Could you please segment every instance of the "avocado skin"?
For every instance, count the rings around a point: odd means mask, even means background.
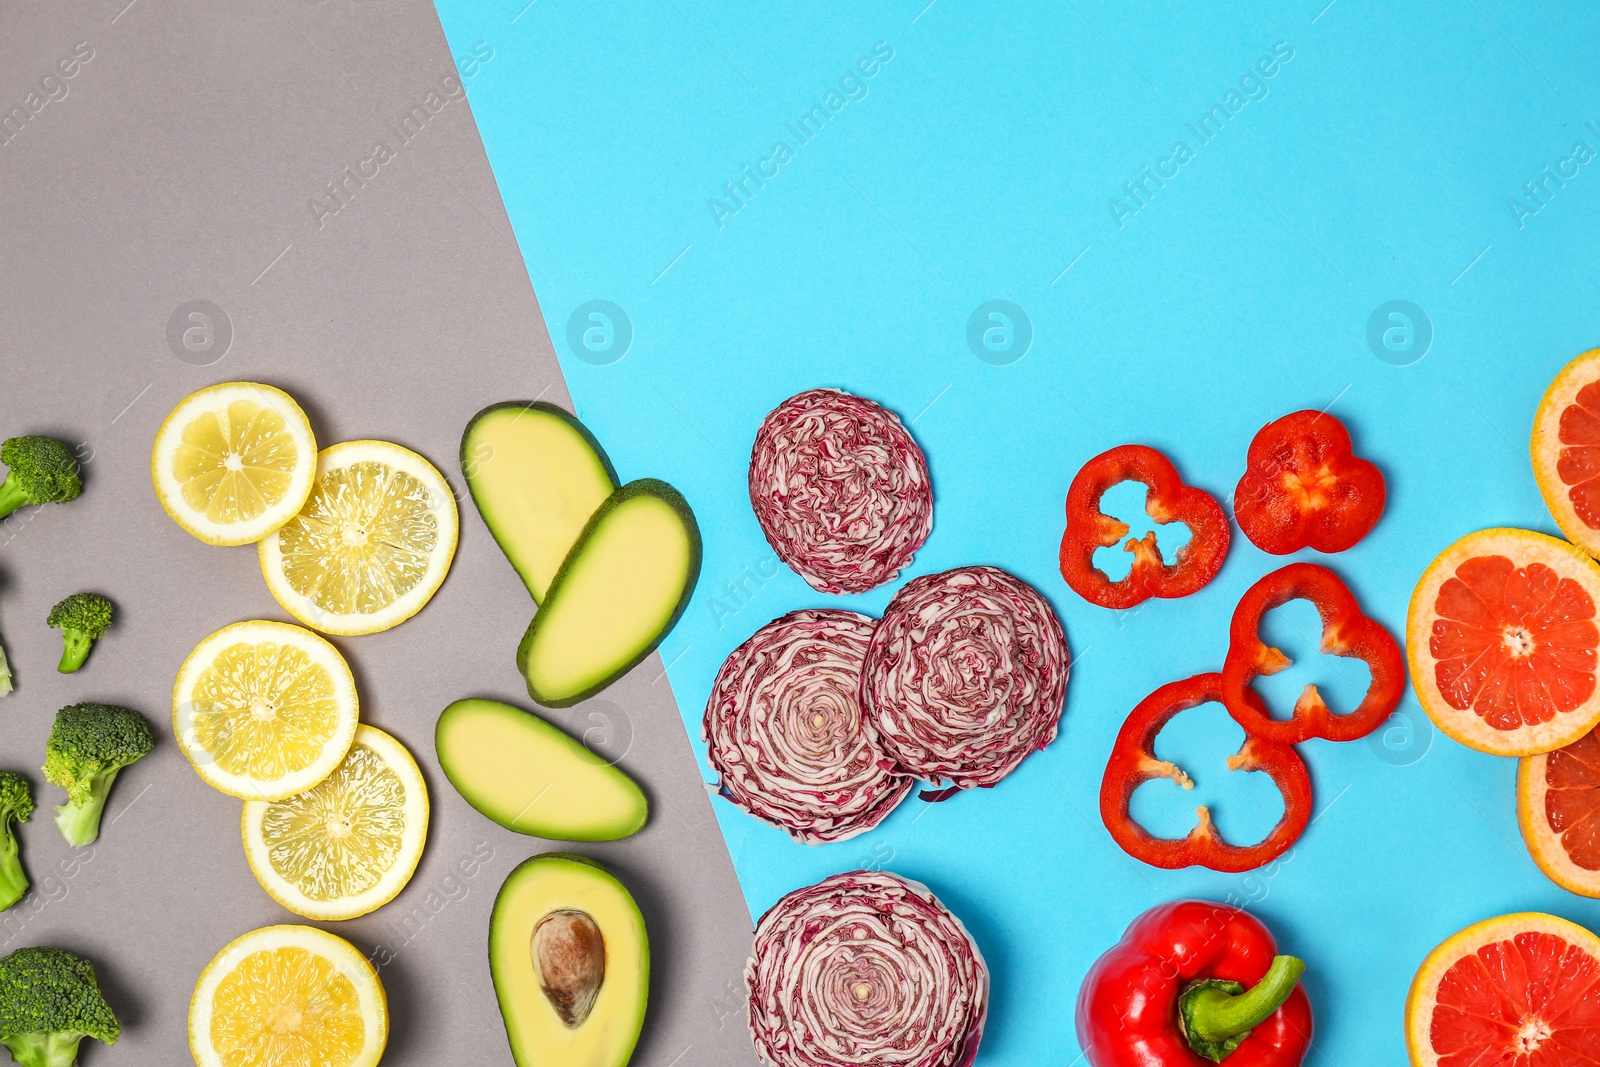
[[[507,821],[499,814],[482,805],[463,784],[473,779],[473,771],[467,767],[454,765],[446,754],[450,747],[442,741],[453,716],[463,709],[477,705],[490,707],[513,723],[526,720],[525,730],[545,732],[564,740],[575,749],[582,749],[582,743],[560,727],[533,713],[511,704],[489,698],[469,697],[454,701],[444,709],[435,725],[435,753],[446,778],[467,803],[486,818],[513,832],[552,839],[555,835],[539,833]],[[630,836],[644,827],[648,820],[649,806],[647,797],[634,779],[616,766],[609,766],[605,770],[622,780],[640,799],[640,816],[636,822],[606,827],[595,826],[589,833],[569,831],[559,838],[570,841],[591,842],[619,840]]]
[[[697,583],[703,556],[703,544],[694,514],[685,498],[670,484],[654,478],[641,478],[619,487],[596,511],[585,526],[576,544],[552,580],[544,603],[554,600],[574,562],[578,559],[593,530],[618,506],[635,496],[650,495],[664,502],[678,514],[689,536],[690,552],[687,577],[678,604],[655,638],[632,659],[592,686],[568,698],[553,700],[540,695],[527,677],[527,660],[530,646],[539,623],[539,613],[534,616],[518,646],[516,663],[527,684],[530,698],[544,707],[561,708],[573,706],[599,693],[626,674],[656,650],[660,642],[674,627],[687,607]]]
[[[488,416],[506,410],[521,410],[537,412],[560,419],[577,432],[598,459],[613,485],[621,485],[609,456],[589,429],[574,415],[556,405],[541,401],[504,401],[487,406],[475,414],[464,429],[458,452],[458,461],[474,504],[497,545],[510,562],[514,558],[502,541],[500,533],[489,520],[475,480],[472,474],[473,467],[469,460],[469,452],[478,424]],[[513,563],[513,567],[531,595],[535,593],[527,577]]]
[[[535,855],[525,860],[509,873],[496,898],[490,920],[488,951],[491,974],[502,1013],[507,1012],[508,1004],[501,997],[501,976],[496,973],[494,948],[500,938],[509,938],[519,951],[525,951],[531,942],[533,929],[512,929],[504,918],[503,902],[508,893],[516,892],[523,874],[535,866],[557,863],[575,865],[578,869],[571,872],[574,876],[591,877],[615,886],[631,907],[642,935],[638,947],[641,973],[628,977],[639,985],[640,991],[632,1038],[613,1067],[626,1067],[637,1044],[648,1006],[650,959],[649,943],[642,916],[630,892],[610,871],[597,861],[574,853],[553,851]],[[511,1042],[511,1052],[518,1067],[550,1067],[551,1061],[537,1054],[537,1050],[521,1049]],[[597,1016],[591,1015],[586,1025],[602,1022]],[[602,936],[612,936],[616,931],[608,931],[602,926]],[[622,979],[621,975],[614,976],[608,973],[607,981]]]
[[[470,490],[472,486],[471,476],[465,473],[469,468],[468,449],[478,423],[487,416],[502,410],[515,409],[541,412],[561,419],[575,429],[591,448],[600,461],[614,484],[620,484],[614,468],[609,457],[587,426],[572,414],[556,405],[541,401],[506,401],[489,405],[475,414],[468,423],[463,433],[458,458]]]

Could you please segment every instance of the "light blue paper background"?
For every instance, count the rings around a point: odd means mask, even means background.
[[[563,0],[439,0],[454,54],[493,50],[466,80],[478,123],[580,413],[605,444],[621,476],[670,479],[694,505],[706,540],[700,589],[662,651],[691,735],[721,659],[760,625],[794,607],[832,605],[878,614],[899,584],[854,599],[820,596],[775,562],[747,506],[745,464],[760,417],[787,395],[823,384],[870,396],[902,414],[929,457],[937,496],[934,532],[905,577],[964,564],[999,564],[1032,582],[1056,605],[1075,655],[1061,737],[1000,786],[932,806],[910,801],[871,835],[808,849],[718,800],[714,801],[753,914],[790,889],[843,869],[877,865],[926,881],[974,932],[994,971],[994,1005],[979,1062],[986,1067],[1075,1062],[1074,1004],[1083,972],[1143,908],[1183,895],[1246,901],[1307,964],[1319,1035],[1313,1064],[1403,1064],[1402,1002],[1416,964],[1459,926],[1502,912],[1539,908],[1600,927],[1600,906],[1553,887],[1528,860],[1515,822],[1514,762],[1472,753],[1430,729],[1409,693],[1394,727],[1371,742],[1306,744],[1320,815],[1287,861],[1249,876],[1154,871],[1126,858],[1104,832],[1095,805],[1110,743],[1129,708],[1159,684],[1221,666],[1232,605],[1276,561],[1238,537],[1220,577],[1196,596],[1120,614],[1084,604],[1055,569],[1065,489],[1081,463],[1112,444],[1138,440],[1166,451],[1189,481],[1229,500],[1255,429],[1292,409],[1331,406],[1389,478],[1389,510],[1370,538],[1329,562],[1398,637],[1414,581],[1436,553],[1466,531],[1506,523],[1555,532],[1528,470],[1526,435],[1543,386],[1568,358],[1600,342],[1600,161],[1588,163],[1538,205],[1522,191],[1584,143],[1600,152],[1599,15],[1578,2],[1530,8],[1497,0],[1388,5],[1359,0],[1283,5],[923,2],[756,7],[691,0],[628,0],[602,8]],[[1221,770],[1241,735],[1214,706],[1181,717],[1161,740],[1200,780],[1195,795],[1149,787],[1137,807],[1153,829],[1181,834],[1205,799],[1232,837],[1263,833],[1277,814],[1271,783]],[[967,345],[968,315],[992,299],[1013,300],[1032,321],[1032,348],[1011,366],[982,362]],[[1432,347],[1410,366],[1379,359],[1367,343],[1368,316],[1393,299],[1414,301],[1432,321]],[[634,335],[623,358],[572,349],[568,317],[597,298],[620,306]],[[1294,54],[1207,145],[1187,129],[1280,42]],[[808,144],[788,128],[881,41],[894,53]],[[1107,203],[1182,139],[1195,154],[1120,227]],[[719,227],[707,202],[780,141],[793,155]],[[1320,662],[1273,681],[1278,696],[1314,679],[1347,696],[1363,687]],[[1272,620],[1288,651],[1311,654],[1309,611]]]

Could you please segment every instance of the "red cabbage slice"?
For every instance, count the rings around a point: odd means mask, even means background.
[[[765,418],[756,436],[749,472],[749,494],[755,515],[775,553],[815,589],[829,593],[861,593],[894,579],[928,537],[933,521],[932,493],[925,456],[897,417],[872,401],[832,389],[812,389],[785,400]]]
[[[928,781],[948,781],[954,788],[993,787],[1034,751],[1042,749],[1056,737],[1071,660],[1064,632],[1048,602],[1031,586],[999,568],[975,565],[914,578],[892,598],[870,641],[863,672],[862,703],[897,771]]]
[[[755,934],[754,955],[746,968],[751,1032],[758,1056],[773,1067],[969,1067],[977,1053],[988,1008],[989,975],[979,949],[961,922],[922,885],[887,872],[853,871],[789,893],[761,918]]]
[[[844,610],[803,610],[792,612],[762,627],[727,658],[718,674],[703,718],[703,737],[708,745],[708,760],[720,777],[719,793],[742,809],[787,831],[794,838],[806,844],[845,840],[873,828],[902,801],[914,785],[913,779],[892,772],[871,723],[864,718],[859,702],[861,668],[874,624],[871,618]]]

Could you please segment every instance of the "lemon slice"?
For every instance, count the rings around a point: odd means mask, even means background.
[[[358,722],[358,699],[352,673],[339,651],[323,638],[299,626],[271,621],[248,621],[226,627],[203,639],[181,666],[174,689],[174,729],[181,748],[201,778],[220,791],[247,800],[279,800],[304,792],[331,774],[349,751]]]
[[[377,728],[361,724],[348,755],[334,772],[308,791],[278,802],[250,801],[244,805],[241,826],[247,860],[259,883],[274,900],[299,915],[319,921],[343,920],[366,914],[391,901],[409,881],[420,859],[426,838],[429,804],[425,783],[413,757],[399,741]]]
[[[361,635],[392,628],[418,612],[439,588],[453,559],[458,537],[458,515],[454,495],[439,471],[423,457],[391,442],[364,440],[335,444],[319,454],[315,489],[299,514],[259,544],[260,563],[269,590],[286,611],[310,627],[335,635]]]
[[[207,966],[198,979],[189,1010],[189,1042],[195,1063],[202,1067],[370,1067],[381,1059],[388,1036],[388,1013],[385,993],[375,969],[352,944],[337,936],[308,926],[280,925],[255,930],[232,941]]]
[[[217,384],[189,395],[171,411],[156,434],[151,461],[152,479],[161,505],[183,529],[209,545],[238,545],[257,542],[300,512],[312,489],[315,471],[316,444],[307,416],[291,396],[276,388],[247,381]]]

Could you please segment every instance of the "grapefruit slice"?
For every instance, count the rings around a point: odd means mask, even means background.
[[[1562,369],[1545,392],[1534,418],[1530,449],[1534,476],[1548,507],[1564,535],[1591,555],[1600,557],[1600,348],[1579,355]]]
[[[1412,1067],[1575,1067],[1600,1061],[1600,937],[1566,920],[1542,913],[1519,913],[1486,920],[1460,931],[1433,950],[1416,973],[1407,998],[1405,1016],[1407,1044]]]
[[[1413,595],[1408,615],[1407,648],[1412,683],[1421,705],[1441,731],[1468,747],[1502,756],[1527,756],[1563,748],[1600,724],[1600,693],[1597,689],[1597,649],[1600,645],[1597,605],[1600,601],[1600,568],[1585,553],[1564,541],[1531,531],[1501,528],[1471,533],[1445,550],[1424,572]]]
[[[1519,824],[1531,856],[1542,872],[1560,887],[1587,897],[1600,897],[1600,733],[1592,731],[1557,751],[1523,758],[1519,763],[1517,797]]]

